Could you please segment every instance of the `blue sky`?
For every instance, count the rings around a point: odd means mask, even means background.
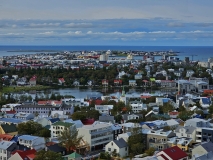
[[[158,46],[176,46],[187,45],[191,46],[196,45],[205,45],[209,46],[213,45],[213,9],[213,0],[207,0],[203,1],[199,0],[59,0],[53,0],[49,1],[39,0],[0,0],[0,44],[3,45],[134,45],[145,46],[149,45]]]

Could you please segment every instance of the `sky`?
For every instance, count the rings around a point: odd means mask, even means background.
[[[0,0],[0,45],[103,45],[146,46],[213,46],[213,9],[213,0],[207,0],[203,1],[199,0],[33,0]]]

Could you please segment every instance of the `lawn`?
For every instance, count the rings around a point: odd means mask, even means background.
[[[48,86],[37,85],[35,86],[15,86],[3,87],[2,92],[3,93],[17,92],[22,91],[38,90],[50,89],[52,87]]]

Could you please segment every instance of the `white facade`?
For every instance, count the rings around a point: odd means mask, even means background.
[[[140,103],[130,103],[131,108],[134,113],[138,113],[143,110],[147,110],[147,108],[146,104]]]
[[[7,149],[11,146],[16,144],[14,142],[6,141],[5,142],[4,140],[0,142],[0,160],[6,160],[10,158],[11,156],[11,151]]]
[[[109,114],[111,109],[113,109],[113,105],[95,105],[95,110],[99,111],[100,114]]]

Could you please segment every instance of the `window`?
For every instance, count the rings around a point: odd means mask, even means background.
[[[127,151],[127,147],[125,147],[125,151]]]
[[[113,147],[113,142],[111,144]]]
[[[117,153],[117,151],[118,150],[114,149],[114,152]]]
[[[108,151],[111,151],[111,148],[108,148]]]

